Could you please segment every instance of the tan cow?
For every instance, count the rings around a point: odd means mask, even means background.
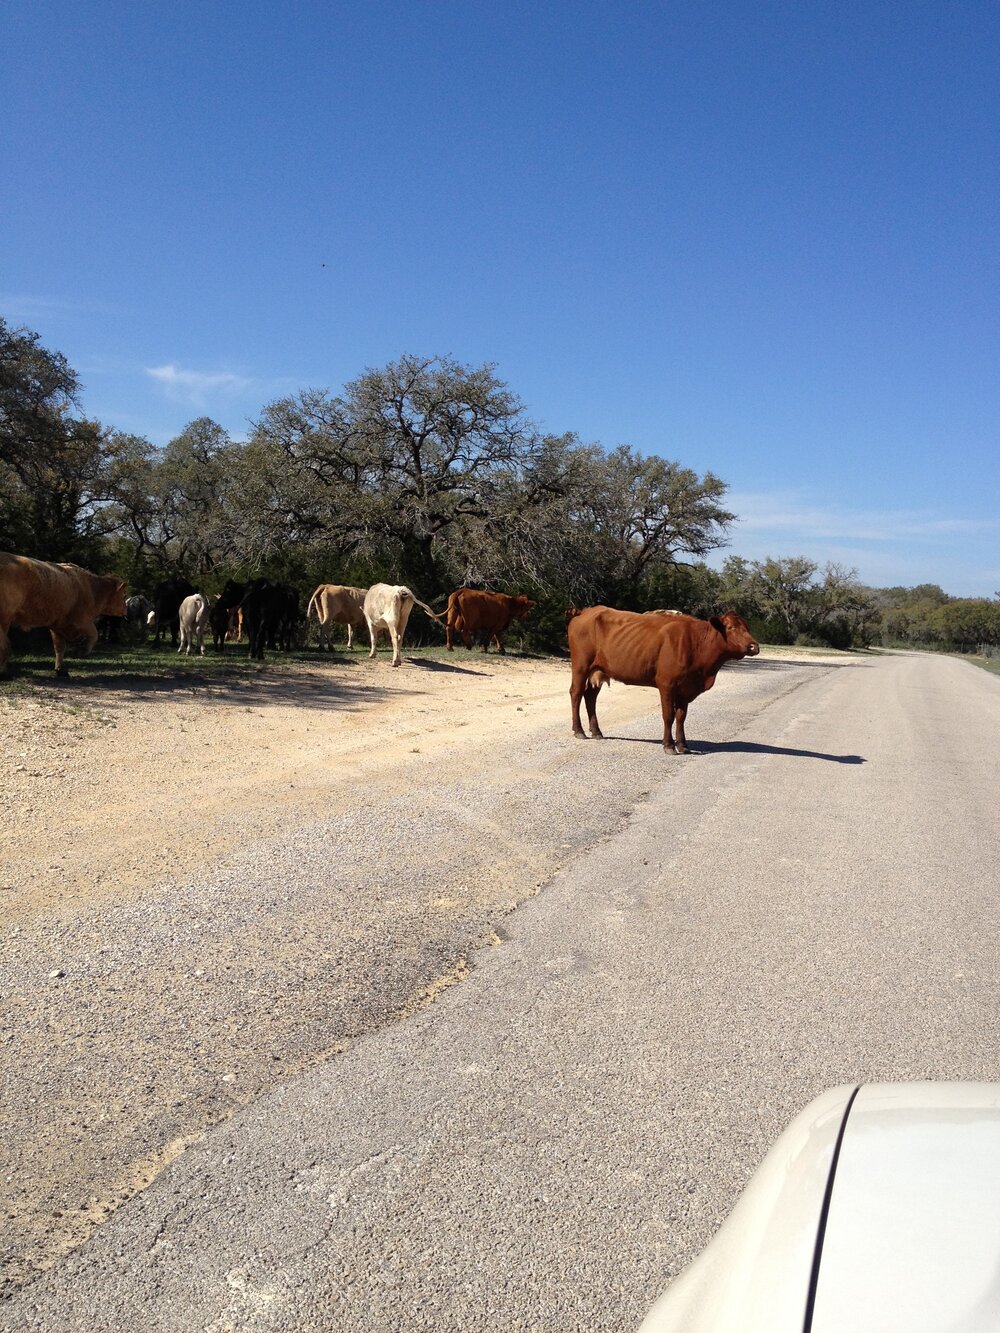
[[[318,586],[312,595],[307,610],[307,624],[314,614],[318,622],[319,646],[321,650],[332,638],[332,626],[337,623],[347,627],[348,649],[352,649],[354,629],[365,624],[364,602],[368,590],[345,585],[323,584]]]
[[[370,659],[376,656],[377,635],[384,628],[389,634],[393,649],[392,667],[397,667],[401,664],[400,650],[409,616],[414,605],[418,605],[433,619],[440,620],[444,615],[436,613],[405,586],[378,583],[372,586],[365,596],[363,608],[371,639]]]
[[[72,564],[56,564],[0,551],[0,673],[6,667],[10,649],[8,631],[12,625],[23,630],[48,627],[53,642],[56,675],[65,676],[64,654],[66,641],[85,640],[84,652],[89,654],[99,637],[95,622],[99,615],[125,616],[125,582],[116,575],[99,576]]]

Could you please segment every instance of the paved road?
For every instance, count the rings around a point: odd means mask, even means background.
[[[996,864],[1000,767],[1000,681],[957,661],[901,654],[828,667],[746,663],[718,696],[698,704],[699,756],[666,760],[643,724],[613,730],[617,739],[579,746],[551,776],[552,792],[572,782],[599,808],[624,780],[649,794],[596,844],[571,848],[565,869],[507,919],[495,946],[477,953],[471,974],[426,1006],[277,1087],[208,1132],[78,1250],[2,1307],[5,1329],[557,1330],[633,1328],[665,1283],[709,1238],[772,1139],[803,1103],[826,1086],[862,1078],[1000,1078]]]

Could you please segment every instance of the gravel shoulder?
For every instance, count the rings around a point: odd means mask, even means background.
[[[283,1330],[633,1328],[665,1283],[708,1239],[777,1132],[821,1088],[865,1078],[999,1078],[996,984],[1000,922],[994,888],[1000,748],[1000,689],[993,678],[944,659],[902,655],[849,661],[759,659],[722,674],[714,692],[694,706],[689,730],[699,754],[680,761],[662,756],[654,713],[624,719],[609,699],[602,714],[609,742],[577,744],[545,725],[479,755],[478,771],[449,783],[450,749],[428,760],[425,781],[344,823],[318,822],[268,846],[256,876],[222,867],[190,888],[190,913],[206,931],[217,913],[232,936],[243,916],[256,923],[232,957],[211,946],[222,965],[254,953],[273,998],[281,994],[280,934],[261,929],[268,894],[287,893],[278,918],[307,966],[291,981],[292,1010],[331,1003],[338,992],[316,984],[322,960],[389,902],[383,927],[355,958],[341,950],[335,972],[370,998],[392,988],[412,944],[435,935],[428,897],[442,881],[439,828],[464,872],[473,846],[536,848],[559,868],[513,916],[472,908],[424,959],[429,974],[486,923],[497,946],[469,952],[431,1003],[405,1008],[277,1084],[188,1146],[85,1244],[11,1299],[0,1326],[43,1330],[119,1327]],[[262,1018],[240,1007],[254,990],[245,971],[236,991],[218,990],[220,1017],[239,1015],[245,1044]],[[142,917],[151,938],[186,953],[182,911],[157,921],[147,899]],[[205,1001],[187,1005],[185,1024],[218,1059],[222,1047]],[[377,890],[373,858],[408,810],[399,856]],[[337,898],[329,848],[349,855],[340,908],[322,907]],[[151,1011],[150,964],[130,979],[138,1008]],[[181,1048],[179,1040],[149,1062],[161,1071]],[[323,924],[323,947],[303,927],[312,915]],[[123,929],[120,968],[137,934]],[[39,1073],[40,1101],[56,1086]]]
[[[599,802],[559,776],[575,748],[569,737],[568,667],[562,660],[458,654],[452,659],[414,654],[395,672],[383,658],[265,669],[247,680],[99,688],[78,683],[9,694],[1,700],[0,949],[0,1120],[0,1179],[5,1180],[3,1260],[8,1283],[25,1281],[87,1236],[205,1130],[278,1083],[419,1006],[465,975],[472,950],[495,939],[499,922],[575,853],[626,819],[646,780],[626,774],[617,793]],[[624,724],[657,708],[653,692],[615,687],[606,715]]]

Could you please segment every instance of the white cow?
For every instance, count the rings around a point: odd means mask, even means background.
[[[204,635],[209,626],[210,602],[200,593],[195,593],[185,598],[181,603],[179,610],[179,627],[180,631],[178,653],[183,651],[190,656],[192,642],[196,643],[200,654],[204,656]]]
[[[415,596],[413,592],[405,586],[377,583],[370,588],[365,596],[363,610],[368,625],[371,641],[370,659],[376,656],[377,633],[383,629],[388,631],[393,647],[392,667],[397,667],[401,664],[400,649],[410,613],[415,603],[434,619],[444,618]]]

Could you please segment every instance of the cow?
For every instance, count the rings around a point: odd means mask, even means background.
[[[291,648],[294,629],[298,618],[298,594],[287,585],[273,583],[264,577],[250,581],[239,605],[250,646],[250,656],[263,660],[265,646],[272,649],[277,645],[287,651]]]
[[[759,647],[744,619],[732,610],[706,621],[683,615],[657,617],[597,606],[569,613],[568,632],[572,668],[571,715],[573,736],[585,738],[580,719],[580,701],[585,700],[591,736],[603,740],[596,713],[596,699],[602,685],[614,679],[630,685],[654,686],[659,690],[664,724],[663,748],[667,752],[688,754],[684,725],[689,702],[713,686],[718,671],[727,662],[759,654]],[[676,745],[672,733],[676,722]]]
[[[179,631],[180,643],[177,651],[189,655],[193,644],[198,648],[200,655],[204,655],[204,635],[209,626],[210,604],[207,598],[201,593],[195,593],[185,598],[179,609]]]
[[[163,631],[169,628],[172,646],[177,647],[179,632],[179,608],[185,598],[196,593],[197,589],[184,578],[175,576],[161,582],[154,591],[152,619],[148,621],[149,626],[155,629],[154,644],[159,646]]]
[[[210,609],[209,617],[214,647],[218,651],[223,653],[227,639],[232,638],[234,630],[242,628],[242,613],[239,608],[242,601],[247,592],[247,584],[228,580],[219,596]],[[238,639],[240,634],[234,635]]]
[[[8,632],[12,625],[23,630],[49,628],[54,650],[55,674],[60,677],[68,675],[64,662],[65,642],[85,639],[85,654],[91,652],[99,636],[95,622],[99,615],[125,617],[126,583],[116,575],[99,576],[72,564],[56,564],[0,551],[0,673],[6,666],[9,655]]]
[[[444,613],[436,613],[405,586],[376,583],[365,594],[363,609],[371,640],[370,659],[376,656],[377,635],[384,628],[389,634],[393,649],[392,667],[398,667],[401,663],[400,650],[409,616],[414,605],[418,605],[435,620],[444,619]]]
[[[314,592],[307,607],[307,624],[314,614],[318,622],[318,633],[320,650],[332,639],[332,625],[337,624],[346,625],[348,650],[352,649],[354,629],[365,624],[364,601],[368,590],[351,586],[331,584],[320,584]]]
[[[505,654],[502,638],[512,620],[525,620],[535,603],[524,595],[513,596],[500,593],[462,588],[450,594],[446,614],[446,643],[449,651],[453,650],[453,632],[460,634],[466,647],[471,649],[474,638],[481,635],[483,651],[488,652],[490,640],[495,641],[499,652]]]
[[[152,612],[152,603],[143,595],[133,595],[126,599],[126,622],[129,630],[145,630],[149,617]]]

